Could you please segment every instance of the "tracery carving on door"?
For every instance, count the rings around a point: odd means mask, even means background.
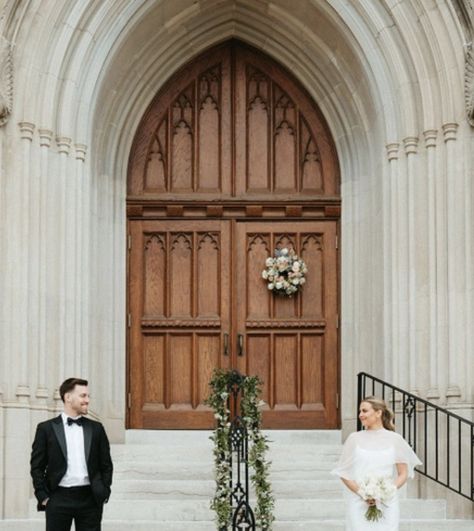
[[[309,95],[290,74],[272,60],[238,41],[226,42],[199,56],[174,76],[157,95],[146,112],[137,131],[130,156],[127,205],[131,246],[129,254],[129,379],[130,405],[128,426],[139,428],[211,428],[212,413],[202,404],[207,393],[207,383],[214,367],[233,367],[263,377],[267,407],[263,417],[268,427],[336,427],[338,422],[337,404],[338,368],[337,310],[338,294],[336,236],[340,212],[339,171],[334,144],[325,121]],[[260,276],[266,258],[279,246],[296,248],[308,264],[308,283],[301,294],[291,299],[278,298],[269,293]]]
[[[324,120],[316,107],[304,90],[280,67],[267,58],[244,46],[234,43],[224,45],[198,58],[171,80],[150,106],[138,130],[130,158],[129,177],[129,200],[140,197],[151,199],[189,198],[191,192],[222,198],[254,199],[257,195],[274,200],[279,197],[338,197],[338,166],[333,143]]]

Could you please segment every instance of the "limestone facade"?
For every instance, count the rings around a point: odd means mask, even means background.
[[[91,379],[93,414],[103,420],[113,441],[123,438],[126,388],[126,229],[125,203],[128,155],[137,125],[153,96],[179,67],[213,44],[235,36],[268,54],[294,73],[320,107],[336,141],[341,170],[342,219],[341,266],[341,390],[343,428],[354,426],[356,372],[366,371],[471,417],[474,404],[474,191],[473,66],[472,59],[473,13],[471,0],[78,0],[4,0],[0,12],[0,279],[0,518],[25,516],[30,493],[29,450],[36,424],[61,407],[56,386],[72,373]]]

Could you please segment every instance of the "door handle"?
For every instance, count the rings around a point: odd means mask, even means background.
[[[237,340],[238,346],[238,356],[244,356],[244,338],[243,334],[238,334],[238,342]]]
[[[228,356],[229,354],[229,335],[228,333],[224,333],[223,340],[224,338],[224,356]]]

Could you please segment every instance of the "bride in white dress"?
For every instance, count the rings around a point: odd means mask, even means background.
[[[397,489],[403,486],[408,478],[412,478],[414,474],[414,467],[422,463],[402,436],[394,431],[393,414],[384,401],[374,397],[367,397],[361,403],[359,409],[359,417],[365,430],[352,433],[345,442],[339,463],[332,473],[340,477],[346,487],[346,531],[399,531],[399,508],[398,491],[386,505],[380,505],[383,515],[378,521],[368,521],[365,516],[366,512],[370,505],[375,505],[375,500],[365,500],[361,497],[360,488],[360,483],[370,477],[391,477]]]

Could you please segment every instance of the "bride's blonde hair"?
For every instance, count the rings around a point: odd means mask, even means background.
[[[372,396],[368,396],[370,397],[363,398],[361,402],[366,402],[370,404],[375,411],[382,411],[382,423],[384,428],[391,431],[395,431],[394,418],[394,414],[385,401],[379,398]]]

